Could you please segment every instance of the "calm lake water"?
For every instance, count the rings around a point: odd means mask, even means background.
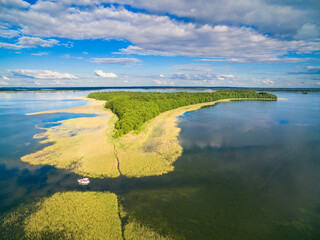
[[[274,93],[281,97],[289,99],[270,102],[247,101],[223,103],[185,114],[180,117],[179,127],[181,128],[180,141],[184,150],[183,155],[174,163],[175,171],[166,175],[136,179],[93,179],[89,188],[81,188],[76,184],[77,175],[47,166],[31,166],[20,161],[20,157],[43,147],[32,136],[42,131],[34,126],[47,127],[62,119],[82,117],[78,114],[53,114],[25,116],[25,113],[47,110],[68,108],[85,104],[84,101],[71,99],[76,96],[86,96],[89,92],[48,92],[46,93],[0,93],[0,213],[3,214],[13,209],[21,203],[27,203],[39,198],[49,196],[56,192],[75,190],[90,191],[111,191],[118,195],[126,211],[142,223],[151,227],[160,233],[172,236],[177,239],[300,239],[320,239],[320,93],[303,94],[299,93]]]

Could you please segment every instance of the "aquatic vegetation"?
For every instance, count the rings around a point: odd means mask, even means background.
[[[72,108],[67,111],[72,112],[95,113],[97,117],[84,117],[60,121],[60,125],[44,129],[44,132],[34,136],[34,138],[43,139],[40,143],[47,144],[52,144],[40,150],[22,157],[21,160],[35,165],[43,164],[52,165],[59,168],[69,169],[78,174],[94,177],[118,177],[119,173],[117,166],[117,160],[113,152],[114,146],[105,136],[112,135],[114,122],[116,121],[116,117],[109,111],[103,108],[104,102],[91,100],[89,106]]]
[[[143,225],[135,220],[129,220],[128,225],[127,223],[124,229],[124,238],[127,240],[160,240],[173,239],[169,237],[165,237],[156,232],[150,228],[146,226]]]
[[[57,193],[47,198],[42,199],[30,205],[23,205],[17,210],[2,218],[0,224],[0,236],[8,240],[13,239],[32,239],[36,240],[45,239],[80,239],[78,240],[87,239],[113,239],[111,240],[122,239],[124,235],[126,239],[156,239],[163,240],[168,238],[163,237],[152,229],[137,222],[134,218],[127,216],[122,207],[118,202],[117,196],[113,193],[107,192],[79,192],[75,191],[73,192]],[[127,217],[127,221],[123,225],[121,221],[123,217]],[[11,234],[13,230],[16,234]]]
[[[26,236],[32,239],[43,239],[49,234],[53,234],[61,239],[89,239],[93,237],[96,239],[121,239],[121,223],[118,214],[118,204],[116,195],[111,193],[105,192],[101,193],[95,192],[67,192],[65,193],[55,193],[52,197],[44,199],[42,202],[38,203],[38,210],[25,219],[25,226]]]

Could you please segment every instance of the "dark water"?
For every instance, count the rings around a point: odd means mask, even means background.
[[[188,239],[320,239],[320,94],[278,93],[279,96],[288,98],[288,100],[273,102],[258,102],[254,101],[223,103],[216,106],[188,113],[180,118],[181,135],[180,140],[184,149],[183,155],[175,162],[175,172],[147,181],[145,188],[130,191],[124,195],[125,206],[139,220],[152,226],[160,232]]]
[[[75,190],[90,191],[111,191],[118,195],[127,212],[143,224],[151,227],[162,234],[184,239],[320,239],[320,94],[277,93],[278,96],[288,98],[288,100],[273,102],[259,102],[253,101],[222,103],[215,106],[188,113],[181,117],[179,125],[181,128],[180,141],[184,149],[183,155],[175,162],[175,171],[166,175],[136,179],[93,179],[89,188],[82,188],[76,185],[77,175],[47,166],[31,166],[20,161],[20,157],[43,147],[32,136],[41,131],[35,125],[46,127],[56,124],[59,120],[78,117],[83,115],[55,114],[24,116],[28,112],[66,108],[86,104],[82,101],[72,99],[73,96],[87,96],[84,92],[61,92],[57,93],[14,93],[7,95],[0,94],[0,213],[8,212],[20,203],[31,202],[40,197],[49,196],[56,192]]]

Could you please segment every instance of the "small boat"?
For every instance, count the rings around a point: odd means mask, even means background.
[[[79,185],[88,185],[90,182],[89,178],[84,178],[76,180],[78,181]]]

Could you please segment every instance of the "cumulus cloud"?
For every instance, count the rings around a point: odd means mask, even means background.
[[[139,59],[135,58],[92,58],[92,61],[96,63],[100,63],[113,64],[127,65],[128,64],[135,64],[141,62]]]
[[[53,47],[53,46],[58,44],[59,42],[58,40],[52,39],[45,40],[38,37],[31,37],[23,36],[18,39],[17,43],[11,44],[13,43],[6,43],[0,42],[0,48],[14,49],[33,48],[40,46],[41,47]]]
[[[41,79],[77,79],[77,77],[71,74],[67,73],[63,73],[55,72],[48,70],[37,70],[21,69],[18,69],[14,70],[7,70],[16,76],[32,78]]]
[[[0,19],[20,28],[23,33],[29,35],[49,38],[56,37],[74,39],[125,39],[134,44],[121,50],[120,53],[147,55],[206,57],[222,57],[244,59],[257,59],[261,62],[266,61],[277,61],[279,57],[290,51],[312,52],[320,49],[319,41],[313,41],[309,42],[300,40],[291,41],[279,39],[257,31],[255,28],[245,27],[245,21],[238,21],[242,24],[232,24],[238,20],[227,21],[222,17],[235,18],[241,16],[257,21],[263,21],[273,26],[297,26],[290,20],[297,18],[301,14],[308,17],[305,12],[301,13],[297,8],[292,8],[273,3],[268,4],[263,1],[222,1],[188,0],[168,1],[145,1],[129,2],[132,6],[141,7],[153,10],[151,3],[166,12],[170,12],[177,16],[184,16],[196,18],[209,12],[201,24],[176,20],[164,15],[151,14],[131,11],[120,5],[112,6],[99,5],[96,1],[66,1],[62,2],[46,1],[39,1],[26,9],[10,7],[0,11]],[[25,45],[2,43],[2,47],[18,49]],[[184,15],[187,10],[192,15]],[[207,9],[213,9],[218,12],[211,12]],[[120,0],[119,3],[128,3]],[[247,24],[251,26],[257,26],[254,24]],[[255,2],[262,3],[258,6]],[[168,10],[169,6],[174,10]],[[209,22],[209,16],[213,20]],[[232,9],[237,12],[232,13]],[[89,7],[80,7],[85,5]]]
[[[180,17],[189,18],[199,23],[217,25],[227,24],[225,25],[241,26],[245,25],[254,26],[261,34],[272,34],[273,36],[285,38],[294,38],[297,33],[303,26],[306,23],[319,26],[319,22],[320,10],[317,1],[281,1],[259,0],[178,0],[173,1],[169,0],[161,0],[163,1],[151,0],[147,1],[143,0],[122,0],[121,3],[131,5],[137,8],[146,9],[153,13],[164,14],[168,13]]]
[[[112,73],[106,73],[101,70],[95,70],[95,75],[100,77],[107,78],[116,78],[118,77],[117,74],[110,72]]]

